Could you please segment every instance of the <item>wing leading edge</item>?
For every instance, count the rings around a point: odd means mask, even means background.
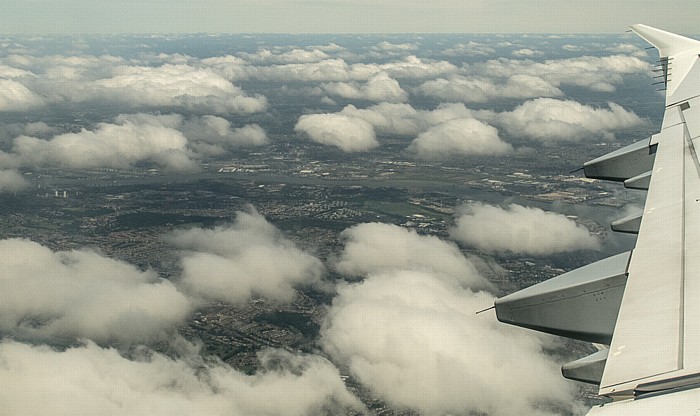
[[[635,250],[600,261],[499,299],[494,303],[499,321],[586,341],[600,343],[610,346],[590,356],[565,365],[562,369],[564,377],[599,384],[599,394],[615,399],[614,403],[592,410],[591,415],[626,414],[630,411],[640,411],[661,400],[641,400],[659,396],[693,397],[696,404],[700,400],[700,359],[700,236],[700,164],[696,150],[700,143],[700,42],[643,25],[633,25],[632,30],[659,50],[660,68],[666,89],[666,108],[660,133],[584,164],[584,172],[587,177],[623,182],[627,188],[648,189],[645,205],[641,213],[615,221],[612,225],[613,230],[638,234]],[[690,404],[688,409],[700,412],[700,405]]]

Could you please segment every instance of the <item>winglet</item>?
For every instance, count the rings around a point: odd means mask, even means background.
[[[698,62],[700,55],[700,41],[637,23],[629,28],[658,49],[660,57],[659,65],[664,77],[663,83],[666,94],[666,106],[678,104],[696,95],[699,87],[698,80],[700,76],[700,66]]]
[[[646,41],[658,49],[661,57],[669,57],[686,51],[690,49],[695,49],[700,48],[700,41],[665,31],[641,24],[636,24],[629,27],[633,31]]]

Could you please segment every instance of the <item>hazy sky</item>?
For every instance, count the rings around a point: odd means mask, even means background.
[[[197,32],[220,33],[472,33],[622,33],[630,24],[643,23],[686,34],[699,33],[700,3],[693,0],[594,0],[582,1],[548,0],[496,0],[484,1],[460,0],[165,0],[0,0],[0,33],[12,34],[160,33]]]

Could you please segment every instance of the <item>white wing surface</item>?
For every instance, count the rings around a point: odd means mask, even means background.
[[[597,353],[564,366],[562,370],[565,377],[598,384],[600,394],[614,399],[614,403],[591,410],[594,415],[638,414],[700,414],[700,371],[700,164],[696,150],[700,143],[700,42],[643,25],[633,25],[631,29],[658,49],[660,56],[658,75],[666,90],[666,107],[661,131],[649,138],[584,164],[585,176],[623,182],[628,188],[649,189],[643,212],[614,222],[612,226],[615,231],[639,233],[634,250],[587,266],[497,300],[495,305],[499,320],[542,331],[610,345]]]
[[[667,62],[666,74],[667,103],[662,130],[651,138],[650,145],[658,145],[636,246],[631,257],[626,284],[599,393],[611,396],[658,389],[674,380],[674,386],[686,385],[696,373],[700,382],[700,280],[700,168],[695,147],[700,133],[700,42],[641,25],[636,25],[631,28],[659,49],[662,63]]]

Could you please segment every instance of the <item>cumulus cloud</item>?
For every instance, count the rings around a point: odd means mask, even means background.
[[[0,162],[9,166],[25,166],[29,167],[56,166],[67,168],[105,168],[125,169],[144,164],[149,164],[171,171],[192,171],[198,169],[197,159],[221,155],[232,149],[245,146],[260,146],[269,143],[265,130],[255,123],[236,128],[228,120],[215,116],[193,116],[186,118],[178,114],[154,115],[141,113],[116,116],[113,123],[99,123],[94,130],[83,129],[79,132],[60,134],[48,139],[26,136],[31,133],[43,136],[49,135],[55,130],[43,123],[35,123],[7,128],[8,132],[23,132],[24,134],[16,138],[11,153],[0,153]]]
[[[499,137],[497,129],[483,122],[473,119],[453,119],[432,127],[420,134],[412,143],[410,149],[415,152],[419,158],[428,159],[445,159],[451,157],[463,155],[499,155],[513,152],[513,147]]]
[[[21,191],[29,187],[29,183],[23,176],[23,175],[16,170],[12,169],[8,170],[0,170],[0,193],[12,193]]]
[[[558,253],[586,249],[598,249],[600,244],[600,240],[590,234],[589,230],[563,215],[533,207],[528,207],[512,204],[504,208],[480,203],[475,203],[463,206],[455,221],[455,226],[450,229],[450,238],[470,246],[489,252],[523,254],[542,256]]]
[[[185,289],[207,300],[214,300],[237,304],[245,303],[253,297],[260,296],[272,301],[285,302],[292,300],[296,294],[295,287],[302,285],[314,285],[320,282],[323,266],[320,260],[298,248],[261,215],[251,208],[250,212],[237,212],[234,224],[208,229],[196,228],[174,232],[167,237],[168,241],[183,251],[182,262],[182,276],[179,282]]]
[[[407,43],[397,44],[386,41],[383,41],[372,47],[373,50],[387,52],[395,52],[400,51],[400,52],[416,50],[419,47],[413,43]]]
[[[376,147],[379,145],[371,124],[362,119],[339,114],[314,114],[310,115],[304,115],[300,117],[295,127],[296,133],[305,133],[313,141],[321,144],[334,146],[339,148],[345,152],[355,152],[366,151]]]
[[[473,313],[492,304],[495,298],[483,292],[476,293],[422,271],[394,271],[372,275],[362,282],[341,287],[322,326],[320,342],[327,353],[372,392],[393,406],[415,410],[423,414],[440,415],[445,414],[534,415],[557,414],[556,408],[567,409],[573,400],[572,389],[562,381],[558,367],[545,353],[544,349],[553,347],[554,338],[502,325],[491,317]]]
[[[20,82],[10,79],[0,79],[0,111],[24,111],[44,104],[43,100],[38,95],[31,91]]]
[[[601,57],[586,56],[537,62],[530,60],[501,58],[482,63],[475,64],[467,68],[470,74],[488,77],[494,79],[506,79],[516,75],[527,75],[540,78],[555,87],[559,87],[563,85],[573,85],[595,91],[612,92],[616,90],[616,86],[623,82],[622,75],[637,73],[646,73],[650,67],[648,63],[636,57],[625,55],[614,55]]]
[[[471,41],[467,43],[459,43],[449,48],[445,49],[442,53],[447,56],[465,56],[469,57],[486,56],[492,55],[496,53],[496,51],[493,47],[477,42]]]
[[[605,50],[613,53],[622,54],[627,54],[643,59],[647,58],[647,52],[643,49],[636,45],[632,44],[626,44],[623,43],[605,47]]]
[[[464,67],[466,74],[452,74],[448,77],[425,81],[415,91],[426,96],[448,101],[480,103],[495,99],[526,99],[542,97],[560,97],[564,95],[560,88],[566,85],[579,87],[602,92],[614,92],[617,85],[624,83],[623,75],[635,73],[645,73],[648,69],[648,64],[636,57],[623,55],[601,57],[588,56],[539,62],[526,59],[513,59],[501,58]],[[512,52],[517,56],[535,56],[539,52],[525,48]]]
[[[478,112],[477,117],[495,124],[502,128],[513,137],[522,137],[541,141],[548,143],[574,141],[586,138],[613,138],[615,131],[643,126],[646,122],[634,113],[614,103],[608,103],[608,109],[591,107],[571,100],[560,100],[545,98],[541,98],[526,102],[509,112],[498,113],[487,111]]]
[[[100,342],[122,341],[133,342],[146,342],[161,337],[168,331],[182,325],[192,310],[189,300],[168,281],[161,279],[152,271],[142,271],[127,263],[110,259],[91,251],[55,251],[28,240],[12,239],[0,241],[0,266],[4,272],[0,282],[0,331],[21,338],[43,340],[58,338],[87,338]]]
[[[527,57],[540,56],[544,54],[540,51],[535,50],[528,48],[522,48],[516,50],[512,52],[512,55],[518,57]]]
[[[0,78],[10,79],[15,78],[31,77],[36,76],[29,71],[2,64],[0,64]]]
[[[474,118],[473,112],[460,103],[442,104],[433,110],[416,110],[410,104],[388,103],[381,103],[363,109],[359,109],[352,105],[347,106],[339,113],[350,117],[362,119],[370,123],[378,134],[406,136],[415,136],[433,126],[458,118]]]
[[[38,137],[52,137],[57,131],[57,129],[43,122],[33,122],[31,123],[5,123],[0,126],[0,138],[5,139],[15,138],[21,135],[26,135]]]
[[[330,58],[328,54],[319,48],[313,48],[308,50],[302,49],[293,49],[293,50],[281,53],[275,53],[267,49],[259,49],[255,54],[241,53],[239,56],[247,61],[255,63],[272,64],[291,64],[312,63],[322,61]],[[328,50],[334,50],[332,48]]]
[[[317,356],[301,356],[278,350],[267,350],[259,356],[261,364],[255,375],[246,375],[220,363],[205,362],[195,356],[175,360],[154,352],[141,350],[134,359],[127,359],[113,349],[101,348],[91,343],[61,351],[9,341],[0,343],[0,377],[6,384],[0,393],[4,413],[10,415],[34,414],[71,415],[77,414],[134,415],[155,415],[189,414],[210,415],[288,415],[297,416],[345,413],[362,410],[363,406],[345,387],[336,368],[329,361]]]
[[[409,148],[419,157],[426,159],[441,159],[456,155],[495,155],[513,152],[512,146],[500,139],[497,129],[476,118],[484,112],[473,112],[460,103],[444,104],[433,110],[416,110],[410,104],[390,103],[385,102],[362,109],[349,105],[337,113],[301,116],[295,130],[308,134],[311,139],[320,143],[339,147],[347,152],[352,151],[368,150],[378,145],[376,135],[395,135],[408,137],[417,136]]]
[[[126,103],[149,106],[170,106],[183,107],[190,110],[220,113],[234,112],[239,113],[252,113],[264,111],[267,107],[267,99],[262,96],[248,96],[238,87],[208,68],[199,68],[186,65],[175,65],[168,64],[157,67],[124,66],[116,68],[112,77],[98,80],[78,89],[74,98],[92,99],[109,97]]]
[[[46,140],[28,136],[21,136],[15,139],[11,155],[19,159],[22,165],[34,167],[41,166],[53,166],[73,168],[89,168],[104,167],[122,169],[130,168],[139,163],[148,162],[169,170],[180,171],[196,170],[196,165],[187,147],[188,140],[180,131],[167,125],[166,119],[154,117],[122,116],[117,118],[115,123],[99,123],[94,130],[84,129],[76,133],[65,133]]]
[[[413,230],[390,224],[378,223],[365,223],[354,226],[343,231],[340,237],[345,240],[345,247],[335,261],[335,269],[341,273],[352,276],[362,276],[380,272],[398,270],[421,270],[435,274],[442,278],[457,282],[464,287],[479,288],[492,288],[491,284],[480,276],[474,264],[462,254],[457,246],[433,236],[419,235]]]
[[[380,103],[363,109],[359,109],[353,105],[348,105],[338,114],[353,118],[359,118],[371,124],[377,134],[393,134],[403,136],[411,136],[419,133],[424,128],[419,111],[414,109],[410,104],[388,103]]]
[[[181,122],[179,128],[191,142],[190,146],[194,149],[197,154],[211,156],[215,156],[223,154],[229,149],[233,149],[241,147],[247,147],[262,146],[270,143],[266,132],[262,127],[257,124],[251,124],[236,128],[232,127],[231,122],[221,117],[207,115],[200,117],[192,117]]]
[[[525,74],[515,74],[502,80],[491,79],[482,77],[470,77],[455,75],[447,79],[441,78],[424,82],[417,88],[417,92],[426,96],[438,98],[442,100],[457,102],[483,103],[496,99],[524,99],[538,97],[555,97],[562,96],[563,92],[557,87],[539,77]]]
[[[446,61],[436,61],[419,58],[413,55],[409,55],[401,60],[375,66],[381,71],[386,72],[390,77],[401,79],[419,79],[432,78],[458,72],[458,68],[454,65]],[[376,65],[366,64],[366,68],[372,68]],[[357,67],[362,67],[359,63]]]
[[[326,93],[348,99],[363,100],[381,102],[405,102],[408,98],[408,93],[403,90],[397,81],[391,78],[385,73],[379,73],[368,80],[363,86],[356,83],[328,83],[321,86]]]
[[[274,65],[254,68],[251,77],[262,80],[273,81],[286,81],[327,82],[331,81],[340,82],[345,82],[353,80],[365,80],[379,72],[377,69],[368,71],[363,67],[357,67],[347,64],[343,59],[328,59],[319,62],[303,64]]]
[[[400,60],[388,62],[383,64],[365,63],[348,64],[345,60],[337,58],[308,63],[262,66],[258,66],[245,69],[249,77],[261,80],[273,81],[334,82],[366,81],[382,73],[386,73],[389,77],[397,79],[423,79],[457,73],[459,69],[454,65],[445,61],[438,61],[426,60],[410,55]],[[244,71],[238,66],[238,72]]]
[[[268,103],[263,95],[249,95],[226,79],[214,64],[221,62],[212,62],[212,67],[208,67],[200,61],[187,57],[177,60],[172,55],[159,55],[153,59],[153,65],[139,65],[121,58],[109,56],[65,56],[56,55],[45,57],[20,56],[7,59],[16,65],[35,68],[36,77],[25,83],[26,87],[13,80],[2,80],[4,95],[12,93],[15,102],[24,102],[24,106],[35,105],[41,100],[52,103],[110,102],[132,107],[179,107],[195,112],[223,114],[234,112],[244,114],[266,111]],[[0,105],[4,101],[0,94]]]

